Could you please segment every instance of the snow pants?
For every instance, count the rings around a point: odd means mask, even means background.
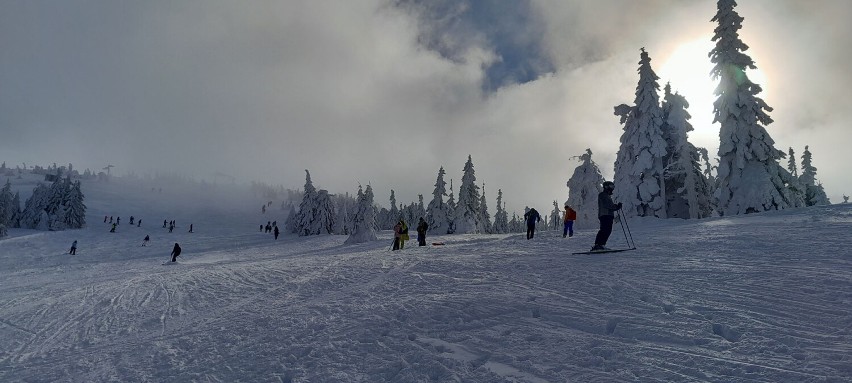
[[[599,216],[600,224],[600,229],[596,236],[595,245],[605,246],[611,234],[614,218],[614,216]]]
[[[533,238],[534,237],[535,229],[535,225],[534,223],[532,224],[527,224],[527,238],[528,240]]]
[[[426,246],[426,239],[425,241],[426,236],[425,233],[418,233],[418,245],[421,246]]]
[[[572,236],[573,236],[573,225],[574,221],[573,220],[564,222],[563,238],[567,236],[565,235]]]

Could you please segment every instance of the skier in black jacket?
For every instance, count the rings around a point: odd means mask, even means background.
[[[603,191],[599,193],[598,198],[599,211],[600,229],[596,236],[595,243],[591,251],[609,250],[605,246],[611,233],[614,219],[615,211],[622,209],[622,203],[615,204],[612,199],[612,195],[614,190],[614,183],[610,181],[603,182]]]
[[[540,215],[535,208],[532,208],[524,214],[524,218],[527,224],[527,240],[534,238],[535,227],[536,223],[541,221]]]
[[[171,252],[172,257],[171,262],[176,262],[176,258],[180,255],[181,251],[181,249],[178,243],[175,243],[172,253]]]

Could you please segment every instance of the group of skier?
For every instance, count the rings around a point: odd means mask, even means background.
[[[405,240],[406,241],[410,239],[408,232],[408,226],[404,219],[400,218],[398,222],[394,227],[394,241],[392,246],[392,250],[399,250],[404,249]],[[423,217],[420,217],[417,228],[416,227],[417,232],[418,246],[426,246],[426,233],[428,230],[429,226]]]
[[[602,185],[603,189],[598,196],[598,215],[600,223],[600,228],[596,236],[594,245],[590,252],[607,251],[611,249],[606,248],[606,244],[611,234],[616,211],[622,209],[622,203],[614,203],[612,197],[615,187],[614,183],[610,181],[605,181]],[[573,224],[577,217],[576,211],[567,203],[564,205],[565,211],[563,217],[563,238],[569,237],[573,237]],[[527,240],[534,238],[536,223],[541,221],[541,217],[534,207],[525,212],[524,219],[527,225]]]
[[[277,224],[277,221],[268,221],[266,225],[265,226],[261,224],[260,227],[260,231],[262,232],[269,233],[273,233],[275,241],[276,240],[277,240],[280,234],[280,230]]]

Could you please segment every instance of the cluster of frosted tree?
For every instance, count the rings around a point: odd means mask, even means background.
[[[33,193],[25,202],[25,207],[21,213],[16,227],[20,227],[41,230],[54,230],[77,229],[85,226],[85,215],[86,209],[80,181],[71,182],[70,176],[58,179],[49,186],[40,183],[34,188]]]
[[[793,147],[789,148],[788,170],[791,175],[793,180],[790,187],[791,191],[798,195],[804,202],[806,206],[823,205],[831,204],[821,184],[816,179],[816,174],[817,168],[812,165],[812,154],[806,145],[802,157],[802,174],[798,175],[797,167]]]
[[[672,94],[667,85],[664,100],[660,102],[658,79],[650,64],[650,56],[643,48],[640,55],[638,84],[636,88],[634,104],[630,106],[623,104],[615,107],[615,114],[619,116],[624,129],[615,165],[614,181],[617,186],[614,195],[615,199],[624,205],[623,212],[629,216],[652,216],[662,218],[674,217],[687,218],[700,218],[709,216],[713,210],[710,183],[701,167],[702,150],[688,142],[687,133],[693,129],[689,123],[688,103],[685,98],[676,93]]]
[[[502,191],[498,189],[497,206],[493,224],[487,207],[484,183],[481,188],[477,185],[471,155],[463,168],[462,184],[459,188],[458,201],[453,193],[451,180],[449,190],[444,179],[445,173],[443,167],[439,169],[431,199],[426,205],[423,195],[418,195],[418,201],[404,206],[398,204],[394,190],[390,194],[390,208],[379,208],[375,203],[372,188],[368,185],[365,192],[359,185],[358,197],[330,195],[327,190],[317,190],[314,186],[308,170],[300,205],[283,204],[282,209],[289,211],[285,223],[285,230],[302,236],[322,234],[339,234],[350,235],[347,243],[354,243],[368,241],[375,237],[376,230],[389,230],[403,218],[413,230],[422,216],[429,225],[429,234],[476,233],[501,233],[522,232],[526,229],[523,220],[514,213],[510,221]]]
[[[7,228],[14,227],[20,227],[20,218],[21,214],[20,207],[20,200],[19,193],[12,193],[10,180],[9,182],[8,178],[6,183],[2,189],[0,189],[0,238],[7,236]]]

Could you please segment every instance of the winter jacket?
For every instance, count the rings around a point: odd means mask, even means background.
[[[524,215],[524,217],[528,225],[535,225],[535,223],[541,221],[541,219],[540,215],[537,211],[537,210],[533,208]]]
[[[576,211],[569,207],[566,207],[566,210],[564,216],[564,222],[567,222],[576,220]]]
[[[424,221],[420,221],[420,222],[418,225],[417,230],[418,234],[424,234],[427,232],[428,228],[428,224]]]
[[[398,223],[393,227],[394,233],[394,237],[397,238],[401,238],[402,225],[399,223]]]
[[[400,239],[406,241],[408,241],[410,238],[408,232],[408,227],[406,223],[404,222],[401,223],[401,228],[400,233],[401,231]]]
[[[613,202],[610,194],[605,191],[599,193],[598,197],[599,217],[603,217],[607,216],[614,217],[615,213],[614,212],[621,209],[621,205]]]

